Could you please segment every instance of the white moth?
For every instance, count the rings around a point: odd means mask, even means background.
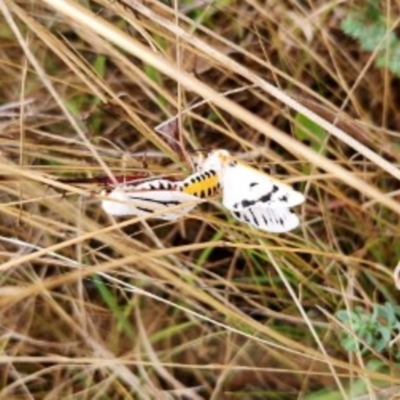
[[[299,224],[299,217],[289,209],[306,201],[304,195],[284,183],[277,180],[262,172],[236,160],[225,150],[215,150],[208,155],[206,159],[199,164],[198,169],[203,172],[214,171],[218,176],[219,184],[222,190],[222,203],[232,214],[238,220],[268,232],[279,233],[286,232],[295,229]]]

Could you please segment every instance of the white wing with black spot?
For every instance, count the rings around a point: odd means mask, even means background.
[[[228,209],[232,211],[237,211],[255,207],[270,208],[288,208],[296,206],[304,202],[305,198],[303,194],[294,190],[289,186],[270,177],[262,172],[236,161],[232,161],[224,165],[222,178],[223,194],[223,205]]]

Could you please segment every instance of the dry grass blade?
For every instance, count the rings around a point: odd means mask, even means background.
[[[180,131],[179,121],[177,117],[176,119],[169,120],[157,126],[155,129],[172,149],[175,151],[181,161],[186,161],[186,154],[184,148],[182,135]]]
[[[398,319],[400,212],[399,198],[400,126],[396,63],[392,61],[400,45],[392,17],[400,12],[394,2],[370,2],[368,7],[347,2],[212,2],[109,0],[79,3],[71,0],[45,0],[41,2],[0,1],[2,40],[0,48],[1,95],[0,214],[0,309],[2,342],[0,398],[41,398],[208,399],[276,399],[374,398],[391,393],[400,386]],[[101,190],[130,179],[154,177],[182,179],[193,171],[187,155],[197,149],[226,149],[236,158],[295,186],[307,200],[293,209],[302,221],[298,229],[277,236],[236,221],[217,197],[202,203],[176,221],[156,220],[157,211],[149,215],[120,220],[103,213]],[[249,182],[240,182],[239,174],[231,193],[247,199]],[[153,194],[153,209],[158,211],[161,200]]]

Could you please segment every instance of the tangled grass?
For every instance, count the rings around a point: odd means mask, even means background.
[[[1,0],[1,149],[0,214],[1,284],[0,289],[2,350],[0,376],[0,398],[55,399],[295,399],[389,398],[399,392],[397,278],[393,272],[400,259],[399,190],[400,132],[398,79],[391,69],[373,64],[379,54],[382,65],[384,34],[376,52],[367,52],[340,28],[348,13],[366,13],[366,5],[354,3],[275,1],[167,2],[130,0],[83,2],[52,0],[33,2]],[[298,210],[303,225],[291,234],[273,235],[236,223],[215,199],[175,224],[141,217],[115,221],[99,208],[101,184],[72,184],[62,179],[141,174],[187,176],[191,171],[190,156],[198,149],[225,148],[247,162],[295,185],[308,199]],[[185,151],[183,157],[155,127],[173,117],[178,119]],[[387,0],[380,11],[389,32],[397,31],[398,6]]]

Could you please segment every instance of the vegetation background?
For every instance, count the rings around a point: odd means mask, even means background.
[[[400,259],[399,232],[400,90],[399,1],[277,1],[229,0],[201,1],[111,0],[88,1],[58,0],[28,1],[0,0],[1,179],[0,184],[0,309],[1,315],[0,398],[27,399],[390,399],[400,393],[398,281],[395,268]],[[303,223],[296,231],[281,235],[266,234],[234,221],[215,199],[176,223],[134,218],[114,221],[99,208],[101,184],[62,183],[62,179],[133,175],[147,171],[182,178],[191,173],[190,159],[196,149],[224,148],[254,166],[293,184],[307,196],[307,202],[297,209]],[[173,117],[179,118],[186,157],[182,158],[173,143],[153,128]]]

